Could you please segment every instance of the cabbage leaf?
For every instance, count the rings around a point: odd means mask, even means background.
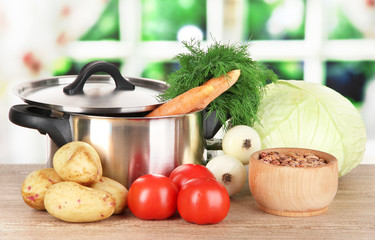
[[[280,147],[298,147],[314,149],[327,152],[335,156],[338,160],[339,176],[345,175],[359,164],[363,158],[367,139],[365,127],[364,123],[359,113],[350,101],[337,92],[332,89],[320,84],[301,81],[289,80],[279,80],[278,82],[267,85],[266,91],[259,108],[258,113],[259,122],[255,123],[254,127],[258,132],[261,138],[263,148]]]

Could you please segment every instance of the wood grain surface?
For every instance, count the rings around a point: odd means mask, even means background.
[[[21,195],[21,185],[26,176],[32,171],[44,167],[40,165],[0,165],[0,188],[1,192],[0,203],[0,239],[4,240],[11,239],[100,239],[375,239],[375,165],[361,165],[345,176],[340,178],[337,195],[329,207],[327,212],[318,216],[303,218],[282,217],[265,213],[259,210],[247,186],[238,194],[231,198],[231,208],[227,217],[220,224],[208,225],[198,225],[189,223],[180,218],[177,213],[170,219],[158,221],[148,221],[136,219],[128,210],[123,214],[114,216],[102,221],[90,223],[67,223],[54,218],[46,212],[32,209],[23,202]]]

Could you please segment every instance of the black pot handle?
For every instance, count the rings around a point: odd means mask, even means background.
[[[203,120],[203,131],[205,139],[212,139],[220,129],[222,127],[222,123],[218,120],[216,116],[216,112],[214,111],[210,113],[209,114],[208,110],[204,109],[202,112]],[[227,119],[231,118],[230,117],[228,114]]]
[[[74,81],[70,84],[63,88],[64,93],[69,95],[73,95],[83,93],[83,88],[86,81],[89,77],[95,73],[102,72],[108,73],[114,79],[116,86],[115,90],[134,90],[135,86],[123,77],[117,67],[113,64],[108,62],[102,61],[92,61],[84,66],[79,73]]]
[[[41,134],[48,134],[55,144],[60,147],[69,142],[72,141],[71,129],[68,115],[64,115],[60,117],[51,117],[52,111],[39,108],[25,104],[18,105],[12,106],[9,112],[9,118],[11,122],[17,125],[38,130]]]

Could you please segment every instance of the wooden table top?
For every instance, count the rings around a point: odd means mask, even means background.
[[[42,165],[0,165],[0,188],[1,192],[0,203],[0,239],[91,239],[224,239],[341,239],[375,239],[375,165],[360,165],[345,176],[340,178],[338,192],[326,213],[315,217],[297,218],[275,216],[258,210],[247,185],[242,192],[231,198],[231,207],[228,215],[220,224],[206,225],[198,225],[187,222],[180,218],[177,214],[169,219],[156,221],[148,221],[137,219],[127,210],[124,214],[112,216],[106,220],[90,223],[69,223],[61,221],[53,217],[46,212],[32,209],[23,202],[21,194],[21,185],[26,176],[34,170],[42,168]]]

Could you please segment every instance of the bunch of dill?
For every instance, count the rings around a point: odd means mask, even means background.
[[[221,76],[233,70],[237,69],[241,69],[241,75],[234,85],[208,105],[207,110],[209,115],[215,112],[217,120],[225,126],[229,115],[230,116],[231,126],[242,125],[252,126],[257,119],[257,112],[263,93],[264,86],[268,83],[277,81],[277,77],[275,73],[260,62],[253,61],[249,53],[249,43],[227,44],[221,44],[215,41],[212,45],[208,46],[206,50],[202,48],[200,41],[191,40],[190,42],[184,41],[183,44],[189,53],[182,53],[174,57],[173,60],[179,62],[180,68],[168,77],[167,82],[170,86],[160,97],[161,100],[165,101],[173,98],[193,88],[201,85],[212,78]]]

